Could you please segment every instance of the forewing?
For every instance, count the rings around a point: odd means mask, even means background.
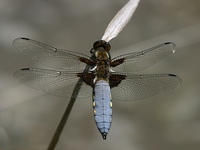
[[[177,87],[181,84],[182,80],[178,76],[171,74],[147,74],[143,75],[127,74],[125,79],[121,81],[121,82],[118,86],[111,89],[111,91],[113,99],[122,100],[137,100],[147,98],[152,96],[158,94],[171,90]]]
[[[42,69],[34,68],[24,68],[26,69],[22,69],[15,72],[14,77],[22,83],[33,88],[38,89],[51,94],[54,95],[67,97],[82,98],[90,97],[92,94],[92,88],[85,83],[84,84],[83,80],[78,77],[77,78],[77,74],[72,72],[58,71]]]
[[[31,59],[47,66],[59,69],[65,70],[82,71],[85,69],[86,65],[86,64],[80,61],[81,58],[90,59],[88,56],[75,52],[73,52],[71,51],[58,49],[47,45],[36,41],[31,39],[25,38],[18,38],[13,41],[13,43],[14,47]]]
[[[167,42],[169,43],[164,43],[146,50],[138,52],[135,52],[118,56],[118,57],[113,58],[111,63],[115,64],[118,62],[120,62],[120,64],[115,67],[112,67],[113,70],[117,72],[135,72],[143,70],[149,67],[157,62],[161,60],[170,54],[175,52],[175,44],[171,42]]]

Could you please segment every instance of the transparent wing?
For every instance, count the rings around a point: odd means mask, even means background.
[[[14,77],[22,83],[33,88],[38,89],[43,91],[54,95],[68,97],[72,97],[72,93],[74,98],[83,98],[90,97],[92,94],[92,88],[83,82],[83,80],[78,77],[76,73],[71,72],[47,70],[46,69],[28,68],[24,68],[26,69],[22,69],[15,72]],[[74,89],[78,83],[78,88],[74,90]],[[80,87],[80,92],[79,90]]]
[[[174,43],[170,42],[166,43],[164,43],[151,48],[143,51],[130,53],[128,54],[121,55],[112,59],[112,62],[116,62],[119,61],[124,62],[119,65],[115,67],[112,67],[113,70],[117,72],[135,72],[143,70],[149,67],[159,61],[163,59],[170,54],[175,52],[175,48],[176,46]]]
[[[36,61],[47,66],[48,66],[59,69],[78,71],[82,71],[85,69],[86,65],[86,64],[80,61],[80,58],[90,59],[88,56],[75,52],[64,50],[58,49],[39,42],[26,38],[18,38],[13,41],[13,43],[14,47],[31,59]]]
[[[182,80],[178,76],[171,74],[147,74],[143,75],[127,74],[125,79],[121,81],[121,82],[118,86],[111,89],[111,92],[113,99],[122,100],[135,100],[147,98],[152,96],[158,94],[171,90],[179,86],[182,82]]]

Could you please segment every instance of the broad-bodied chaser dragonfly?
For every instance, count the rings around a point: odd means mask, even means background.
[[[107,134],[111,126],[112,118],[112,100],[121,100],[125,101],[142,99],[150,97],[154,95],[168,91],[177,87],[181,84],[181,80],[177,75],[171,74],[134,74],[134,73],[145,69],[164,58],[175,51],[175,44],[171,42],[165,43],[159,45],[143,51],[120,55],[114,58],[111,58],[110,51],[111,47],[109,43],[103,40],[100,40],[94,43],[91,51],[91,57],[80,53],[58,49],[36,41],[26,38],[18,38],[13,41],[14,47],[30,58],[45,65],[58,69],[59,71],[35,68],[25,68],[15,72],[14,77],[24,84],[54,95],[79,98],[86,98],[92,96],[95,121],[98,129],[102,135],[103,139],[106,139]],[[80,83],[81,88],[78,93],[73,93],[75,86]]]

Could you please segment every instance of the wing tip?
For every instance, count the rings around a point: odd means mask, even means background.
[[[178,80],[177,81],[179,84],[180,86],[182,83],[182,79],[178,76],[174,74],[168,74],[169,76],[174,77]]]
[[[163,44],[167,45],[171,45],[173,53],[174,53],[176,48],[176,44],[173,42],[166,42]]]
[[[20,75],[21,71],[28,71],[32,69],[30,68],[24,68],[20,69],[14,72],[13,76],[15,80],[16,78],[16,81],[19,77],[19,73]]]
[[[29,40],[31,40],[29,38],[21,37],[18,39]]]
[[[23,68],[20,70],[32,70],[29,68]]]
[[[21,39],[23,40],[27,40],[27,41],[31,39],[24,37],[19,37],[15,39],[14,38],[13,42]]]
[[[177,75],[173,74],[169,74],[169,76],[177,77]]]
[[[27,40],[25,41],[31,40],[29,38],[21,37],[14,39],[12,43],[15,48],[17,49],[17,41],[20,40]]]
[[[173,42],[168,41],[168,42],[163,43],[167,45],[169,44],[171,44],[175,45],[175,43]]]

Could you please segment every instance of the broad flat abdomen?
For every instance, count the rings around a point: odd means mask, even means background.
[[[97,127],[102,135],[103,139],[106,139],[106,136],[111,126],[112,116],[112,104],[110,88],[109,83],[103,80],[100,80],[96,82],[94,89],[93,101],[94,115],[95,120]]]

